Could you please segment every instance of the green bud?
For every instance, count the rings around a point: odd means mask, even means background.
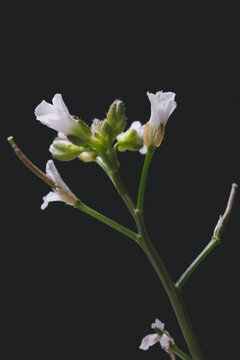
[[[111,106],[110,107],[106,117],[107,121],[112,133],[112,137],[115,139],[117,135],[121,133],[125,128],[126,124],[126,119],[125,108],[123,102],[120,100],[115,100]]]
[[[85,151],[83,152],[78,156],[80,160],[82,160],[84,162],[90,162],[94,161],[96,156],[95,152],[89,151]]]
[[[121,152],[123,152],[127,150],[132,151],[137,151],[141,149],[143,145],[143,140],[139,135],[137,131],[133,129],[129,129],[125,132],[122,132],[121,134],[117,136],[117,140],[118,150]]]
[[[90,128],[86,123],[79,119],[78,118],[77,124],[78,122],[78,126],[79,126],[77,130],[76,135],[68,135],[68,137],[67,137],[74,145],[78,146],[82,146],[86,145],[91,137],[91,132]]]
[[[80,147],[73,144],[68,140],[64,138],[56,138],[51,145],[49,149],[50,152],[52,153],[53,157],[61,161],[70,161],[78,157],[84,150]]]
[[[106,119],[102,121],[94,118],[91,128],[92,135],[94,139],[100,141],[98,142],[103,142],[107,141],[109,134],[109,126],[106,120]]]

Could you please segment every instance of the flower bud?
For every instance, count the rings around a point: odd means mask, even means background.
[[[87,144],[91,137],[91,132],[90,128],[86,123],[79,119],[77,120],[78,128],[74,135],[68,135],[67,137],[74,145],[79,146],[83,146]]]
[[[93,152],[89,151],[85,151],[81,153],[78,157],[78,158],[84,162],[90,162],[94,161],[96,154]]]
[[[143,145],[143,141],[142,137],[139,136],[138,132],[134,129],[129,128],[126,132],[123,132],[117,136],[117,142],[118,140],[117,146],[118,144],[118,150],[121,152],[123,152],[127,150],[132,151],[137,151],[141,149]]]
[[[94,141],[97,141],[101,143],[105,143],[108,139],[111,132],[111,131],[108,124],[106,119],[104,120],[94,119],[92,124],[91,127],[92,139],[93,137]]]
[[[51,145],[49,149],[55,159],[62,161],[70,161],[78,157],[83,150],[79,147],[73,144],[66,138],[56,138]]]
[[[111,106],[110,107],[106,117],[108,125],[110,126],[113,138],[114,138],[124,130],[126,125],[126,119],[125,108],[123,102],[120,100],[115,100]]]

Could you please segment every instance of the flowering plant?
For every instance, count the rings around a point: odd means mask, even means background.
[[[141,248],[149,259],[159,278],[168,296],[185,339],[189,350],[189,355],[181,350],[176,344],[172,336],[165,330],[165,326],[160,320],[156,319],[152,327],[156,333],[144,336],[139,349],[146,350],[155,343],[159,343],[164,351],[174,360],[177,356],[184,360],[203,360],[203,355],[195,335],[181,295],[181,290],[185,282],[204,259],[220,242],[223,231],[231,213],[236,193],[237,185],[233,183],[225,212],[219,219],[209,243],[180,277],[178,281],[174,282],[161,258],[149,237],[144,218],[144,198],[150,164],[155,151],[161,144],[164,137],[166,125],[170,116],[177,106],[175,99],[175,93],[159,91],[155,94],[147,92],[151,107],[151,113],[149,121],[142,125],[140,121],[134,121],[126,131],[126,123],[127,125],[124,103],[116,99],[110,107],[104,120],[94,119],[90,127],[77,116],[71,115],[60,94],[54,96],[51,104],[43,101],[36,107],[35,112],[37,120],[58,132],[49,150],[54,158],[61,161],[70,161],[76,159],[86,162],[95,162],[103,169],[112,182],[136,223],[137,233],[96,211],[85,204],[76,196],[64,182],[51,159],[47,163],[45,173],[35,166],[22,152],[11,137],[7,139],[20,159],[29,169],[53,189],[44,198],[40,209],[46,209],[49,203],[55,201],[60,201],[88,214],[98,220],[106,224],[135,241]],[[117,151],[139,151],[145,158],[139,186],[137,202],[136,204],[128,193],[119,173],[119,163]]]

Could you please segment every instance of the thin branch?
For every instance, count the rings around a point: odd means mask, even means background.
[[[23,164],[32,172],[37,176],[51,187],[54,189],[55,189],[55,184],[53,180],[47,175],[43,172],[30,161],[24,154],[16,144],[12,136],[11,136],[7,138],[8,141],[12,147],[14,151]]]
[[[219,238],[221,238],[223,231],[227,223],[232,212],[232,210],[236,195],[236,191],[238,186],[236,183],[233,183],[232,186],[226,209],[223,215],[220,215],[219,220],[214,230],[214,232],[213,236],[215,236]]]
[[[182,288],[182,287],[186,281],[194,271],[199,265],[214,248],[220,243],[220,239],[223,233],[223,231],[229,218],[231,214],[236,195],[236,192],[238,185],[234,183],[233,182],[226,209],[223,215],[220,215],[218,222],[214,230],[213,235],[209,243],[181,276],[177,282],[175,284],[177,288]]]
[[[132,239],[138,243],[139,243],[139,238],[138,234],[129,229],[104,215],[100,213],[86,205],[78,199],[75,204],[74,207],[93,217],[98,220],[113,228],[123,234]]]

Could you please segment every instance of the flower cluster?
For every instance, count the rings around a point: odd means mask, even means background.
[[[52,104],[48,103],[44,100],[36,107],[35,111],[36,119],[45,125],[57,131],[58,135],[54,140],[49,149],[54,158],[63,161],[69,161],[78,158],[85,162],[89,162],[96,161],[106,172],[110,173],[119,166],[116,150],[122,152],[127,150],[132,151],[138,151],[142,154],[146,153],[148,147],[157,147],[161,144],[164,134],[164,130],[169,117],[176,107],[175,96],[174,92],[158,92],[155,94],[147,92],[151,105],[151,113],[150,120],[143,126],[140,121],[134,121],[125,132],[126,122],[125,108],[122,100],[115,100],[110,107],[104,120],[94,119],[90,127],[78,117],[70,114],[67,107],[64,102],[61,94],[56,94],[52,100]],[[56,185],[53,192],[51,192],[45,197],[41,208],[44,210],[50,201],[63,201],[67,204],[73,205],[78,200],[62,180],[52,161],[47,162],[46,174],[52,179]]]
[[[128,130],[124,131],[126,124],[126,117],[123,103],[119,100],[114,101],[107,114],[106,119],[102,120],[95,119],[90,127],[77,117],[70,114],[62,98],[62,94],[57,94],[53,97],[52,104],[48,103],[44,100],[36,107],[35,112],[37,120],[51,128],[58,131],[58,135],[50,147],[50,151],[54,157],[59,160],[66,161],[72,160],[78,157],[85,162],[93,161],[97,155],[96,148],[107,147],[117,141],[116,146],[119,151],[140,151],[140,153],[145,154],[148,147],[159,147],[162,141],[168,119],[176,107],[175,97],[175,93],[171,92],[164,92],[160,91],[155,94],[147,92],[151,105],[151,113],[150,120],[143,126],[140,121],[134,121],[131,125]]]

